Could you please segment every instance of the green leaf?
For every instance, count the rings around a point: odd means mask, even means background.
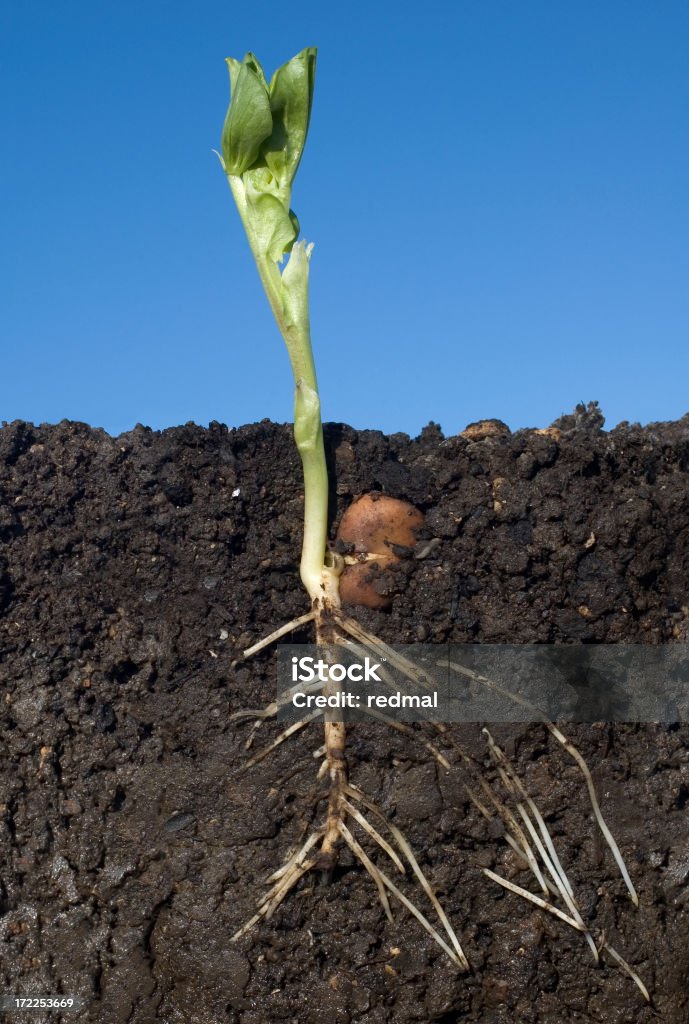
[[[274,73],[269,86],[270,105],[273,122],[272,133],[262,147],[266,163],[283,187],[290,187],[294,179],[303,151],[308,130],[315,82],[316,47],[307,47]]]
[[[222,133],[222,152],[228,174],[241,175],[256,161],[262,144],[272,133],[273,124],[269,98],[262,70],[258,73],[250,63],[240,63],[233,58],[227,58],[231,87],[231,98]]]
[[[294,434],[295,442],[300,452],[316,450],[319,441],[322,427],[320,409],[320,399],[317,391],[312,388],[303,380],[297,380],[295,384],[294,405]]]
[[[230,57],[225,59],[228,66],[230,81],[231,94],[233,95],[235,91],[238,75],[243,63],[234,58]]]
[[[277,182],[266,167],[256,167],[245,173],[244,180],[250,225],[261,254],[276,262],[280,261],[285,253],[291,250],[299,230],[298,222],[277,192]]]
[[[285,322],[289,325],[301,325],[309,322],[309,303],[308,299],[309,283],[309,266],[313,243],[307,244],[302,240],[296,243],[291,250],[289,259],[282,273],[282,300]]]
[[[293,223],[282,203],[275,197],[266,193],[257,197],[253,204],[255,214],[254,225],[259,243],[264,251],[271,260],[279,262],[285,253],[290,251],[297,236]]]
[[[262,66],[260,62],[253,52],[249,51],[244,57],[242,63],[249,66],[258,76],[267,91],[268,91],[268,86]]]

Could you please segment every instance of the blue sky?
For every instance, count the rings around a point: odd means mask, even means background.
[[[224,175],[214,157],[230,93],[224,57],[254,50],[268,73],[308,44],[320,47],[310,135],[291,199],[306,238],[316,243],[311,268],[312,326],[325,420],[415,435],[431,419],[452,435],[477,418],[499,417],[514,428],[545,425],[580,402],[598,398],[609,423],[673,419],[689,411],[689,131],[689,7],[685,1],[523,2],[325,3],[133,2],[23,0],[0,9],[0,181],[4,221],[0,259],[3,371],[0,383],[0,418],[53,422],[75,418],[117,433],[142,422],[155,428],[215,420],[234,426],[263,419],[291,420],[292,384],[287,357],[267,306]]]

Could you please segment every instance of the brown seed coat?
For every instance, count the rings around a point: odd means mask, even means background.
[[[382,592],[382,572],[392,564],[399,562],[399,549],[412,548],[416,545],[419,531],[424,526],[424,515],[408,502],[387,496],[364,495],[351,504],[343,515],[337,534],[337,541],[351,550],[355,557],[361,558],[360,564],[347,565],[340,579],[340,596],[344,603],[372,608],[384,608],[390,606],[391,598],[387,593]]]

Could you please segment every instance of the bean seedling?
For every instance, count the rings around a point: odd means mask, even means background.
[[[244,653],[248,657],[298,626],[313,621],[317,642],[326,651],[334,643],[363,633],[341,614],[340,580],[345,564],[343,558],[327,551],[328,474],[325,457],[319,395],[311,343],[308,297],[311,246],[297,239],[300,227],[290,205],[292,187],[304,148],[312,105],[316,58],[316,48],[306,48],[275,72],[269,84],[256,57],[249,52],[241,62],[229,57],[231,99],[222,134],[222,162],[273,314],[286,344],[294,377],[294,436],[304,471],[304,523],[300,575],[312,606],[307,614],[285,625]],[[301,877],[315,866],[330,871],[337,861],[338,846],[344,841],[374,879],[387,914],[391,916],[387,892],[393,892],[415,915],[458,966],[465,969],[468,965],[455,934],[402,834],[348,781],[345,757],[345,724],[325,714],[324,772],[331,779],[326,820],[270,880],[274,883],[253,918],[237,933],[237,938],[263,917],[270,917]],[[356,805],[364,806],[388,828],[438,913],[449,940],[449,946],[422,914],[373,863],[346,824],[354,821],[391,857],[398,870],[405,871],[400,857]],[[314,714],[287,730],[248,763],[255,763],[318,714]],[[274,704],[258,712],[240,711],[234,718],[255,718],[258,723],[277,712]],[[411,506],[396,501],[398,515],[420,516]],[[364,633],[366,643],[375,644],[377,639]],[[395,523],[387,530],[394,541]]]
[[[309,612],[282,626],[243,653],[248,658],[300,626],[311,622],[327,663],[332,646],[340,642],[384,656],[411,679],[422,684],[418,669],[342,612],[342,602],[382,608],[387,601],[371,584],[371,567],[395,560],[395,545],[412,546],[424,518],[417,509],[393,498],[362,496],[343,516],[339,537],[355,552],[346,559],[328,550],[328,481],[318,387],[311,344],[308,293],[312,246],[299,239],[299,223],[290,205],[292,188],[307,138],[314,90],[316,49],[307,47],[267,79],[257,58],[250,52],[241,61],[228,57],[231,99],[223,130],[221,159],[274,317],[287,347],[294,378],[294,437],[304,470],[304,522],[300,574],[310,602]],[[374,881],[387,917],[391,919],[389,896],[393,895],[413,914],[460,971],[470,968],[455,932],[403,834],[366,795],[349,781],[345,759],[346,725],[317,710],[285,730],[246,763],[250,768],[314,718],[324,716],[321,775],[329,777],[329,793],[324,821],[269,879],[271,886],[252,918],[232,938],[237,939],[262,919],[269,918],[306,873],[317,867],[329,873],[336,864],[340,844],[346,844]],[[584,934],[596,958],[604,948],[649,997],[638,976],[602,938],[596,943],[582,916],[541,814],[488,731],[484,730],[489,753],[507,798],[500,799],[482,776],[482,767],[459,747],[440,723],[430,723],[436,734],[434,744],[420,731],[370,711],[371,715],[422,743],[445,771],[452,765],[435,743],[442,738],[456,751],[473,782],[467,795],[487,818],[502,817],[505,839],[530,867],[543,893],[539,897],[485,869],[486,876],[560,918]],[[408,864],[439,918],[438,930],[373,861],[353,832],[355,824],[403,874]],[[635,902],[636,895],[617,847],[602,820],[590,776],[581,756],[553,725],[546,725],[581,767],[598,822],[614,854]],[[261,723],[277,714],[276,702],[263,709],[239,711],[232,719],[255,719],[247,748]],[[329,681],[324,692],[333,693],[339,684]],[[513,801],[524,828],[507,802]],[[565,909],[555,907],[554,899],[561,899]],[[392,843],[385,839],[380,828],[390,833]]]

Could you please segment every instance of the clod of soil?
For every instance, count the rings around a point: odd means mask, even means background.
[[[347,564],[340,579],[340,597],[344,603],[375,609],[388,608],[392,600],[384,572],[399,561],[403,554],[412,552],[424,523],[424,515],[408,502],[382,494],[366,494],[354,501],[344,513],[337,532],[335,548],[359,560],[357,564]]]
[[[489,882],[482,866],[530,886],[522,865],[467,799],[461,767],[445,773],[413,739],[375,723],[352,726],[347,754],[351,777],[406,834],[464,945],[473,971],[459,976],[434,943],[399,905],[388,923],[366,871],[345,856],[328,887],[311,877],[263,924],[232,946],[227,939],[250,917],[267,878],[307,834],[322,807],[313,752],[322,742],[322,727],[309,725],[253,770],[244,773],[246,730],[228,721],[232,711],[266,705],[276,695],[275,650],[242,662],[242,649],[308,608],[298,580],[302,510],[299,461],[288,425],[181,427],[155,433],[141,426],[117,438],[75,422],[39,427],[19,422],[0,428],[0,992],[44,995],[75,992],[86,1005],[79,1017],[34,1012],[35,1024],[226,1024],[456,1024],[685,1024],[689,1018],[689,730],[686,725],[583,725],[566,728],[593,770],[603,809],[641,895],[635,910],[596,831],[579,771],[538,725],[492,727],[542,811],[587,916],[640,973],[653,992],[655,1011],[608,959],[597,969],[580,934]],[[642,428],[624,424],[605,434],[597,410],[581,408],[546,435],[531,431],[446,437],[432,425],[416,440],[328,424],[324,434],[333,477],[331,508],[335,523],[355,496],[375,489],[425,511],[424,556],[400,560],[396,568],[397,596],[389,610],[358,609],[361,623],[390,643],[689,643],[689,419]],[[453,725],[451,735],[478,757],[486,753],[477,727]],[[262,743],[277,735],[279,727],[265,723]],[[291,639],[313,641],[307,626]]]

